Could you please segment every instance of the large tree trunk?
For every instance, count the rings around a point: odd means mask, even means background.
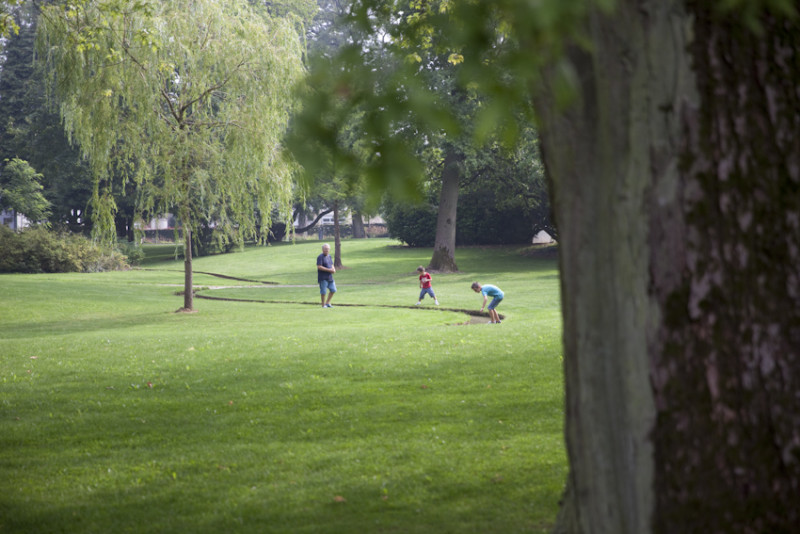
[[[655,532],[800,532],[800,268],[800,43],[800,22],[769,15],[760,18],[764,34],[757,35],[746,27],[739,12],[720,19],[707,2],[687,1],[693,19],[695,39],[690,49],[701,101],[699,112],[688,117],[683,147],[681,192],[685,241],[684,245],[652,250],[653,281],[662,319],[651,351],[658,418],[654,433],[656,468]],[[655,229],[675,230],[673,213],[662,211],[650,220]]]
[[[357,209],[353,209],[351,214],[352,222],[352,226],[353,238],[360,239],[366,238],[366,234],[362,215]]]
[[[797,392],[800,388],[800,201],[800,107],[796,90],[800,80],[798,26],[767,18],[762,39],[730,20],[716,23],[703,8],[675,0],[623,0],[612,15],[593,13],[588,24],[593,53],[574,49],[569,53],[580,75],[579,102],[565,114],[555,113],[552,94],[537,103],[543,119],[542,137],[560,243],[566,395],[566,439],[571,470],[557,532],[587,533],[710,532],[800,532],[800,413]]]
[[[334,252],[334,268],[339,269],[343,268],[341,256],[341,244],[339,218],[338,201],[334,201],[333,206],[334,232],[334,239],[335,243]]]
[[[442,175],[442,186],[438,211],[434,250],[431,260],[427,268],[432,271],[443,272],[457,272],[458,268],[455,261],[455,246],[457,205],[461,172],[458,165],[460,155],[451,148],[447,153],[444,161]]]
[[[651,152],[668,142],[669,122],[656,107],[673,95],[649,98],[676,69],[676,63],[656,56],[655,48],[672,51],[674,46],[663,41],[672,28],[666,13],[646,23],[647,16],[629,1],[621,3],[614,17],[595,14],[588,25],[595,53],[572,49],[571,58],[580,75],[579,100],[564,116],[556,113],[554,104],[541,102],[543,154],[552,186],[551,199],[558,228],[564,326],[564,351],[566,406],[565,434],[571,473],[560,532],[635,534],[649,533],[653,502],[653,456],[649,433],[655,418],[653,395],[649,388],[648,335],[653,307],[648,295],[648,239],[644,208],[651,177]],[[665,4],[664,9],[677,8],[664,0],[653,0],[647,5]]]

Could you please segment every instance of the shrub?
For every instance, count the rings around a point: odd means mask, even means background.
[[[483,192],[460,195],[458,203],[456,234],[457,246],[529,243],[533,235],[534,224],[530,214],[522,205],[501,205],[489,194]],[[435,242],[437,208],[430,204],[412,205],[387,203],[384,208],[384,217],[386,221],[389,235],[413,247],[432,247]]]
[[[534,235],[534,224],[530,213],[521,202],[503,202],[495,198],[494,192],[485,190],[463,194],[459,197],[456,230],[456,245],[495,245],[529,243]]]
[[[120,243],[118,246],[119,253],[126,257],[128,265],[140,265],[145,257],[145,252],[141,245],[135,242],[128,242],[126,243]]]
[[[389,236],[397,239],[413,247],[433,247],[435,240],[437,213],[436,208],[429,204],[412,205],[408,204],[387,202],[384,207],[384,218],[386,222]]]
[[[38,273],[73,272],[94,272],[112,270],[123,270],[129,268],[126,257],[121,253],[106,246],[99,246],[84,236],[73,234],[54,232],[42,226],[27,228],[18,233],[0,225],[0,272]]]

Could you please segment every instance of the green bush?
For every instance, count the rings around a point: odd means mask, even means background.
[[[42,226],[27,228],[17,233],[4,226],[0,226],[0,272],[37,273],[76,272],[95,272],[113,270],[124,270],[129,268],[126,256],[106,246],[97,245],[84,236],[52,231]]]
[[[489,191],[461,194],[458,203],[456,234],[456,242],[457,246],[476,245],[493,245],[529,243],[535,233],[532,213],[519,203],[502,202],[494,197],[494,193]],[[389,235],[413,247],[432,247],[435,242],[437,207],[429,203],[417,205],[386,203],[383,214],[387,224]]]
[[[456,245],[496,245],[530,243],[534,233],[534,223],[530,213],[522,202],[510,202],[505,199],[498,198],[495,192],[491,190],[482,190],[463,194],[459,197],[456,230]]]
[[[435,240],[437,211],[435,207],[427,203],[416,205],[387,202],[384,207],[384,218],[387,224],[387,229],[390,237],[395,238],[413,247],[433,247]]]
[[[129,242],[125,243],[120,243],[118,246],[119,252],[127,258],[127,263],[130,265],[140,265],[145,258],[145,252],[141,245],[135,242]]]

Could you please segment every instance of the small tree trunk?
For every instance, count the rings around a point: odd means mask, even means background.
[[[295,235],[297,235],[301,233],[305,233],[306,232],[301,232],[298,230],[306,226],[307,220],[306,212],[301,210],[298,215],[297,222],[297,229],[295,229]]]
[[[442,186],[438,211],[434,251],[428,269],[432,271],[445,272],[457,272],[458,268],[454,259],[455,249],[456,221],[460,176],[460,170],[458,163],[462,157],[451,148],[447,153],[444,163],[442,175]]]
[[[362,239],[366,237],[366,233],[364,227],[363,218],[360,211],[354,209],[351,216],[352,218],[352,226],[353,238]]]
[[[333,205],[334,231],[335,240],[334,255],[334,267],[337,269],[341,269],[343,266],[341,256],[341,242],[340,235],[339,218],[338,201],[335,201]]]
[[[185,272],[184,295],[184,311],[189,311],[193,310],[193,282],[192,259],[192,252],[191,231],[186,221],[184,221],[184,254],[185,258],[184,265]]]
[[[134,242],[135,238],[135,234],[134,217],[130,215],[127,219],[127,238],[128,242]]]

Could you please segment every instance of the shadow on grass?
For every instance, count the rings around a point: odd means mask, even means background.
[[[347,393],[324,395],[324,411],[291,398],[275,398],[272,412],[243,411],[203,420],[184,412],[187,399],[182,387],[169,396],[136,405],[136,422],[126,406],[135,393],[128,392],[122,407],[73,418],[66,439],[54,434],[50,443],[31,444],[24,464],[45,457],[54,466],[64,467],[50,475],[56,488],[70,486],[70,499],[44,497],[56,489],[15,491],[0,495],[0,530],[4,532],[518,532],[520,517],[534,515],[515,489],[537,487],[514,460],[515,448],[506,451],[512,464],[497,459],[506,453],[505,445],[531,433],[529,426],[494,425],[510,413],[524,413],[531,403],[516,399],[516,393],[480,390],[492,402],[480,403],[477,397],[454,422],[450,404],[427,403],[409,398],[404,405],[386,401],[386,391],[362,391],[367,397]],[[355,431],[348,429],[330,413],[351,414],[355,399],[368,407]],[[443,430],[454,439],[462,438],[471,445],[446,446],[427,435],[430,425],[451,425]],[[430,403],[438,391],[417,389],[418,373],[412,370],[396,380]],[[496,459],[463,469],[467,457],[496,453]],[[481,419],[479,432],[460,430],[458,420]],[[219,399],[212,394],[195,399],[212,407]],[[269,383],[269,373],[251,377],[251,383]],[[531,413],[544,413],[553,403],[538,403]],[[255,416],[262,420],[255,428],[249,420]],[[60,404],[67,406],[74,399],[67,395]],[[147,451],[146,461],[136,451]]]
[[[193,270],[193,274],[201,274],[224,279],[244,282],[268,285],[278,285],[277,282],[259,280],[236,277],[217,273],[208,272]],[[159,269],[154,269],[148,268],[146,269],[140,269],[146,271],[171,272],[179,272],[183,273],[185,271],[176,269],[175,270]]]
[[[172,312],[165,312],[161,314],[150,314],[124,315],[117,317],[96,317],[81,319],[65,319],[57,321],[43,322],[24,322],[8,323],[0,339],[10,339],[57,336],[69,334],[91,332],[114,329],[122,329],[162,323],[165,315]]]
[[[473,318],[489,318],[488,313],[468,309],[438,307],[424,307],[392,305],[370,304],[359,304],[337,303],[334,307],[354,307],[377,308],[406,309],[413,309],[443,311],[462,313],[467,315],[471,318],[466,322],[457,324],[474,324]],[[195,292],[195,298],[210,300],[233,302],[273,304],[288,304],[320,306],[320,302],[311,302],[271,300],[251,299],[243,299],[228,297],[218,297],[200,294],[199,292]],[[500,319],[505,319],[505,315],[499,314]]]

